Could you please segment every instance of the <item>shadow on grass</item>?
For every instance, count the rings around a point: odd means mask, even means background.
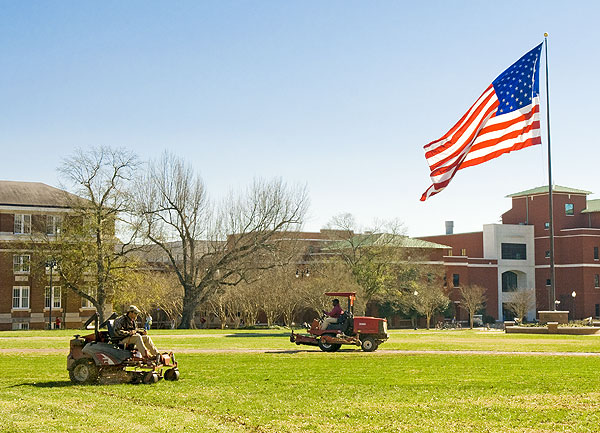
[[[71,381],[65,380],[63,381],[59,381],[37,382],[27,382],[19,384],[12,385],[11,388],[16,387],[25,387],[48,388],[57,388],[66,387],[81,386],[73,384]]]
[[[285,354],[308,353],[326,353],[316,348],[312,349],[298,349],[282,350],[278,350],[266,351],[263,353],[272,354]],[[340,353],[356,352],[359,350],[357,349],[341,349],[335,352]]]
[[[224,336],[227,338],[237,338],[241,337],[245,338],[266,337],[289,337],[290,335],[290,331],[286,331],[288,332],[270,333],[244,333],[228,334]]]

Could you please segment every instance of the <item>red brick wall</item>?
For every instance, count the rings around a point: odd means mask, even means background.
[[[4,213],[0,213],[0,232],[4,232],[13,233],[14,231],[14,215],[12,214]]]
[[[466,255],[470,257],[476,257],[480,258],[483,257],[483,232],[474,232],[472,233],[466,233],[446,235],[428,236],[418,238],[428,241],[433,242],[452,247],[452,255],[457,256],[461,255],[461,250],[466,248]]]
[[[512,199],[512,209],[506,212],[502,216],[502,220],[504,224],[520,224],[527,223],[535,226],[534,234],[536,237],[547,235],[548,231],[545,227],[545,223],[549,221],[549,211],[548,194],[523,197],[516,197]],[[586,208],[586,196],[582,195],[559,193],[553,193],[553,219],[555,234],[561,229],[565,228],[588,227],[588,217],[580,212]],[[569,216],[565,215],[565,204],[570,203],[574,205],[574,216]]]

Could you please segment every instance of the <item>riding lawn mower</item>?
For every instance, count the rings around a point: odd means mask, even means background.
[[[96,312],[84,325],[85,329],[94,320],[94,333],[85,336],[77,335],[70,341],[70,351],[66,361],[70,379],[74,384],[111,383],[155,383],[162,378],[166,380],[175,381],[179,379],[179,373],[173,352],[159,354],[157,358],[150,360],[146,359],[131,345],[124,347],[115,336],[113,328],[114,313],[103,323],[99,325],[99,316]],[[100,329],[106,327],[106,331]]]
[[[389,338],[387,330],[387,320],[383,318],[370,317],[364,316],[353,316],[354,301],[356,297],[356,292],[329,292],[324,295],[335,297],[346,297],[348,301],[347,308],[338,319],[337,323],[329,324],[325,330],[321,330],[319,320],[314,319],[308,330],[309,335],[296,334],[292,331],[290,338],[291,342],[297,345],[308,345],[317,346],[323,351],[330,352],[334,352],[340,349],[342,345],[353,345],[360,346],[364,352],[372,352],[376,350],[378,346]]]

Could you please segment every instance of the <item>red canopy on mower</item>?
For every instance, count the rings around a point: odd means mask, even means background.
[[[346,297],[348,300],[348,310],[353,313],[353,309],[354,301],[356,297],[356,292],[326,292],[325,295],[329,296],[342,297]]]
[[[352,297],[355,298],[356,296],[356,292],[326,292],[325,295],[330,296],[348,297]]]

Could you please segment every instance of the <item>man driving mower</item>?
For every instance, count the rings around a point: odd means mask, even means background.
[[[117,338],[119,343],[122,343],[126,348],[128,344],[133,344],[136,348],[148,362],[153,361],[160,362],[160,357],[159,352],[150,337],[146,333],[146,329],[138,329],[136,325],[136,320],[140,310],[134,305],[130,305],[127,311],[121,316],[114,320],[114,333]]]
[[[323,313],[327,315],[322,321],[320,325],[320,330],[326,330],[329,324],[334,324],[338,322],[338,318],[344,313],[341,307],[338,299],[333,299],[332,304],[333,302],[333,309],[329,312],[323,310]]]

